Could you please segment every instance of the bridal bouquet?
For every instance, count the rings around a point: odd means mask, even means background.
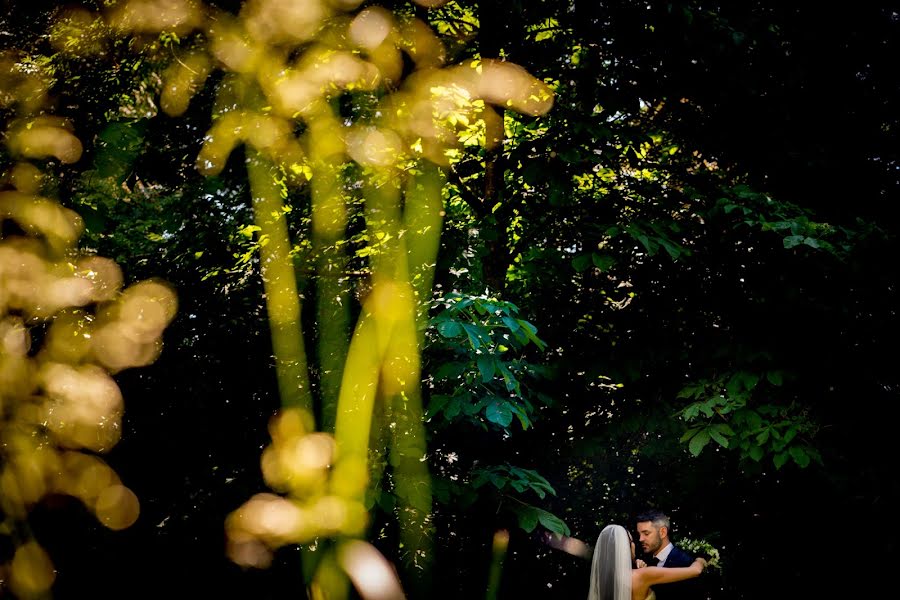
[[[678,541],[678,546],[693,556],[704,557],[707,561],[707,569],[713,569],[717,570],[721,569],[720,562],[720,555],[719,550],[703,539],[693,539],[685,538]]]

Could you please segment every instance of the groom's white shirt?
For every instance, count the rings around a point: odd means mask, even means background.
[[[673,548],[671,541],[659,552],[655,556],[659,561],[657,566],[663,567],[667,559]]]

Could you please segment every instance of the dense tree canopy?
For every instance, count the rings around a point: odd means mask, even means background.
[[[409,597],[571,597],[586,593],[589,564],[541,543],[547,530],[592,542],[608,522],[633,526],[634,514],[653,506],[672,513],[675,538],[704,539],[720,550],[722,569],[703,577],[709,598],[773,598],[820,593],[855,576],[823,572],[813,553],[842,546],[843,525],[873,526],[872,516],[887,518],[898,494],[889,453],[880,448],[896,415],[898,380],[893,348],[898,332],[895,222],[890,216],[898,190],[896,49],[900,16],[885,3],[838,11],[774,2],[395,1],[312,0],[290,3],[121,1],[75,3],[9,2],[0,23],[2,244],[47,243],[47,261],[104,256],[119,264],[125,286],[158,277],[177,293],[178,307],[157,358],[109,369],[125,400],[119,443],[95,449],[140,502],[140,516],[129,528],[110,532],[73,493],[51,490],[28,504],[27,519],[3,502],[0,584],[23,596],[22,540],[37,540],[56,570],[51,591],[57,598],[157,594],[264,598],[307,597],[314,575],[343,538],[364,537],[396,566]],[[280,441],[276,415],[307,403],[318,430],[342,440],[339,400],[346,357],[385,285],[386,272],[393,288],[411,290],[407,356],[416,379],[395,390],[379,365],[368,446],[368,486],[358,499],[369,515],[363,534],[332,531],[272,545],[267,569],[239,565],[225,526],[250,497],[274,487],[263,449]],[[320,105],[283,116],[261,74],[272,57],[299,71],[317,48],[375,67],[379,84],[330,80]],[[61,255],[24,214],[23,165],[39,174],[36,194],[78,214],[85,227],[77,245]],[[15,300],[11,264],[0,264],[0,333],[28,331],[34,360],[65,311],[38,319]],[[5,340],[0,365],[4,477],[16,482],[19,392],[10,386],[20,360]],[[293,277],[299,319],[289,333],[277,329],[272,282],[276,259]],[[52,126],[80,139],[78,155],[33,151],[21,133]],[[415,128],[416,88],[429,90],[441,132]],[[314,28],[302,36],[261,17],[269,8]],[[253,135],[276,121],[287,129],[277,149]],[[300,341],[306,362],[282,360],[285,336]],[[278,260],[274,223],[283,223],[287,246]],[[428,231],[441,237],[435,260],[428,258]],[[496,89],[469,77],[487,77],[503,72]],[[320,218],[327,209],[341,215],[330,230]],[[877,542],[888,555],[897,545],[889,536]],[[441,67],[458,79],[427,79]],[[421,208],[438,197],[441,216]],[[236,141],[224,151],[214,145],[230,134]],[[390,146],[409,162],[377,153]],[[223,38],[248,54],[227,54]],[[229,125],[237,112],[257,121]]]

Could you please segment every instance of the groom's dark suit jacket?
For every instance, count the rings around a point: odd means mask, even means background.
[[[699,600],[704,597],[697,578],[675,583],[659,584],[652,587],[658,600]],[[695,558],[673,544],[673,548],[664,565],[665,568],[679,567],[689,567],[693,562]]]

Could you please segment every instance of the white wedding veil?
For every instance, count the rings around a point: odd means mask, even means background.
[[[625,528],[619,525],[608,525],[603,529],[598,537],[593,554],[589,595],[587,600],[630,600],[632,587],[631,580],[632,565],[631,548],[631,540]]]

